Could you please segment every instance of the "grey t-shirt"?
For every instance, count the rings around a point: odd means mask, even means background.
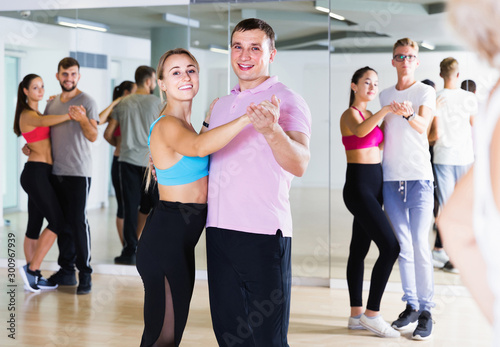
[[[126,162],[137,166],[146,167],[148,164],[148,156],[149,150],[147,142],[149,133],[150,126],[159,115],[162,104],[159,98],[155,95],[133,94],[124,98],[113,110],[111,117],[119,122],[121,134],[121,144],[119,161]]]
[[[53,174],[63,176],[72,176],[91,177],[92,173],[91,143],[84,135],[79,123],[75,121],[69,121],[51,127],[51,132],[52,150],[54,162],[53,167]],[[60,95],[57,95],[56,98],[48,102],[44,112],[45,115],[59,115],[68,113],[70,105],[83,106],[86,110],[86,114],[89,119],[95,119],[98,123],[99,119],[96,102],[87,94],[83,92],[66,103],[61,102]]]

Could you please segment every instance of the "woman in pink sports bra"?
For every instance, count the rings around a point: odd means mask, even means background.
[[[52,161],[50,134],[50,127],[70,120],[70,115],[51,115],[43,116],[38,110],[38,104],[44,95],[44,85],[40,76],[33,74],[28,74],[19,85],[14,125],[14,132],[19,136],[23,135],[29,144],[30,152],[21,176],[21,185],[28,195],[28,223],[24,245],[24,251],[27,264],[19,270],[25,283],[25,289],[34,292],[38,292],[42,289],[55,289],[57,285],[53,286],[42,277],[39,269],[43,259],[55,241],[57,234],[64,224],[64,216],[51,183],[52,175]],[[40,235],[44,217],[48,221],[48,225]]]
[[[346,150],[347,164],[346,181],[343,192],[344,201],[348,209],[354,217],[350,250],[347,266],[347,278],[350,300],[351,313],[348,322],[348,328],[356,330],[367,329],[382,337],[397,337],[401,334],[391,327],[379,314],[381,299],[394,264],[399,254],[399,245],[383,209],[382,187],[383,181],[381,162],[380,149],[383,142],[383,133],[377,124],[381,122],[389,112],[395,112],[395,103],[384,107],[378,112],[373,114],[366,109],[367,103],[376,97],[378,90],[378,77],[376,71],[369,67],[364,67],[355,72],[351,81],[351,88],[350,107],[341,116],[340,125],[342,140]],[[369,249],[372,240],[379,249],[379,256],[372,270],[370,290],[366,309],[363,314],[362,296],[364,268],[364,261]]]

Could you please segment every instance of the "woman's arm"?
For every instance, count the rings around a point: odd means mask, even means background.
[[[62,123],[71,119],[69,114],[59,115],[50,115],[42,116],[36,112],[31,110],[24,110],[22,114],[23,123],[30,126],[39,127],[44,127],[56,125]]]
[[[107,142],[111,145],[116,147],[117,143],[117,140],[115,136],[113,136],[114,133],[119,124],[120,123],[116,120],[111,118],[109,121],[104,133],[104,137]]]
[[[474,190],[473,183],[473,168],[457,183],[454,192],[444,207],[442,212],[439,217],[438,224],[445,249],[453,263],[460,272],[461,278],[478,304],[483,313],[491,324],[493,321],[493,308],[494,296],[489,286],[487,279],[487,267],[476,240],[473,228],[473,194]]]
[[[370,117],[363,121],[361,119],[359,116],[359,112],[351,108],[345,111],[341,119],[344,120],[347,127],[355,136],[360,137],[364,137],[374,129],[384,118],[391,110],[390,104],[386,106],[382,107],[382,109]]]
[[[115,99],[112,103],[99,114],[99,124],[103,124],[107,122],[110,115],[115,106],[121,101],[123,97],[118,97],[120,98]]]
[[[181,120],[175,117],[167,116],[159,121],[153,129],[152,137],[155,132],[162,137],[165,144],[181,155],[195,157],[193,156],[203,157],[219,150],[232,140],[242,129],[250,123],[248,116],[244,115],[226,124],[207,131],[203,133],[198,134],[188,129],[183,125]]]

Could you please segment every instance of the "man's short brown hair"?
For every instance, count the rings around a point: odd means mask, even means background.
[[[79,71],[80,67],[80,65],[77,60],[71,57],[66,57],[61,60],[58,65],[58,73],[62,67],[62,69],[67,69],[73,66],[77,66]]]

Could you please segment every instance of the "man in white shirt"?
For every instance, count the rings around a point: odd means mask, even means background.
[[[419,65],[417,43],[405,37],[394,44],[392,64],[396,69],[398,78],[397,84],[379,93],[381,106],[389,105],[393,101],[402,103],[403,115],[390,113],[386,116],[383,124],[385,141],[383,159],[383,170],[384,182],[383,193],[385,209],[392,224],[401,249],[398,259],[404,295],[402,299],[407,303],[406,308],[392,325],[395,329],[402,330],[416,327],[413,333],[413,339],[422,340],[430,338],[432,333],[432,319],[430,311],[435,305],[433,301],[434,290],[433,269],[429,244],[429,231],[433,215],[433,176],[427,136],[427,131],[436,103],[436,95],[433,88],[415,80],[415,70]]]
[[[442,101],[433,120],[429,136],[430,141],[435,141],[433,159],[433,163],[436,176],[439,203],[441,207],[445,204],[453,192],[457,182],[470,168],[474,160],[472,133],[473,120],[478,108],[476,96],[472,93],[458,88],[459,70],[459,65],[456,59],[449,57],[440,62],[440,75],[444,81],[444,88],[437,95]],[[446,260],[447,256],[442,249],[434,249],[433,258],[443,259],[445,263],[443,269],[450,272],[456,272],[452,264]]]

